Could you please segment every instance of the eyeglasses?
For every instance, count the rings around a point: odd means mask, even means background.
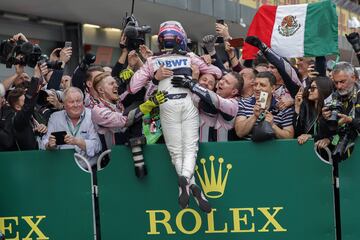
[[[316,86],[311,86],[309,89],[310,92],[314,92],[317,88]]]

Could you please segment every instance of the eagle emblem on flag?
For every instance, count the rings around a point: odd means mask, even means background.
[[[294,35],[296,32],[301,26],[302,25],[298,23],[296,19],[296,16],[288,15],[289,16],[285,16],[282,20],[281,25],[278,26],[278,32],[283,36],[288,37]]]

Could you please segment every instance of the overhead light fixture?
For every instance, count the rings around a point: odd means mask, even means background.
[[[103,29],[106,31],[111,32],[121,32],[121,29],[115,28],[107,27]]]
[[[244,18],[240,18],[240,20],[239,24],[244,28],[246,28],[247,25],[246,24],[243,19]]]
[[[22,15],[8,13],[4,13],[3,16],[5,18],[15,20],[28,21],[29,19],[29,17]]]
[[[50,20],[43,19],[39,21],[40,23],[45,24],[57,26],[61,26],[65,25],[61,22]]]
[[[97,28],[97,29],[101,27],[99,25],[89,24],[85,23],[87,24],[83,24],[83,27],[93,28]]]

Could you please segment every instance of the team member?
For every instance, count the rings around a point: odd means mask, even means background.
[[[174,88],[171,83],[171,80],[174,75],[185,77],[192,75],[191,68],[191,64],[197,65],[199,69],[200,73],[210,73],[220,78],[222,72],[218,68],[212,65],[208,65],[199,57],[191,53],[186,53],[187,45],[187,37],[183,28],[179,22],[173,21],[168,21],[161,24],[158,36],[159,48],[164,53],[160,56],[148,58],[147,62],[134,75],[130,83],[130,91],[133,93],[137,92],[151,80],[158,85],[158,90],[165,90],[169,92],[168,101],[160,106],[160,117],[164,138],[172,160],[178,174],[179,194],[179,203],[181,208],[187,207],[189,202],[190,185],[195,184],[194,178],[193,178],[198,148],[199,132],[198,134],[199,122],[198,109],[194,106],[189,89],[179,88]],[[211,209],[200,193],[195,192],[195,197],[198,201],[201,209],[207,212],[211,211]]]

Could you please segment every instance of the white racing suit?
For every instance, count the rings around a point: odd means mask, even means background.
[[[168,93],[168,101],[160,105],[160,119],[166,144],[177,173],[180,176],[184,176],[189,179],[191,184],[195,182],[193,177],[198,149],[199,131],[199,118],[198,109],[195,107],[191,97],[191,93],[189,89],[181,88],[174,88],[171,83],[172,77],[159,81],[158,90],[166,90]],[[191,76],[191,64],[197,65],[201,73],[207,73],[214,74],[218,79],[221,75],[221,70],[212,65],[208,65],[199,57],[194,54],[181,55],[177,54],[167,54],[160,56],[149,58],[142,68],[136,72],[131,81],[129,91],[133,93],[139,90],[154,78],[154,74],[159,68],[162,63],[165,68],[171,69],[174,73],[174,75]],[[147,89],[153,89],[149,84]]]

